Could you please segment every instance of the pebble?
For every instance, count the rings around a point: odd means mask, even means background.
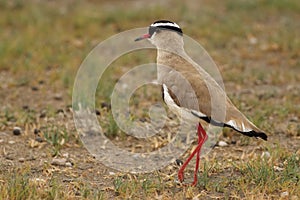
[[[34,134],[36,134],[40,133],[40,130],[36,128],[34,130]]]
[[[59,94],[55,94],[54,97],[55,100],[59,100],[58,101],[63,99],[61,94],[57,93]]]
[[[25,160],[26,159],[22,157],[17,160],[20,162],[24,162]]]
[[[95,110],[95,114],[99,116],[100,115],[101,115],[100,111],[96,109]]]
[[[2,139],[0,139],[0,143],[4,142],[4,140]]]
[[[115,175],[115,172],[111,172],[110,170],[109,175]]]
[[[109,103],[103,102],[101,104],[101,108],[106,108],[110,110],[111,109],[111,105]]]
[[[48,157],[47,156],[47,154],[45,153],[41,153],[41,157],[44,158]]]
[[[183,161],[179,159],[176,159],[176,163],[178,166],[182,166],[183,165]]]
[[[20,135],[22,131],[20,127],[14,127],[13,130],[13,134],[16,135]]]
[[[284,170],[284,168],[276,166],[273,167],[275,171],[279,172]]]
[[[232,139],[231,144],[235,145],[236,143],[237,145],[237,141],[233,140]]]
[[[8,141],[9,144],[15,144],[17,142],[13,141]]]
[[[71,162],[66,162],[65,165],[67,167],[72,167],[73,166]]]
[[[46,117],[46,113],[47,111],[46,110],[42,110],[39,117],[41,118],[45,118]]]
[[[296,116],[292,117],[289,121],[294,122],[298,122],[299,120],[300,119]]]
[[[33,86],[31,87],[32,91],[38,91],[40,89],[36,86]]]
[[[66,166],[66,164],[67,160],[64,158],[54,158],[51,163],[52,165],[61,166]]]
[[[218,144],[218,146],[223,147],[224,147],[229,145],[224,141],[219,141]]]
[[[263,152],[262,153],[261,158],[266,158],[267,159],[271,157],[270,153],[267,151]]]
[[[24,105],[23,107],[22,105],[22,109],[27,110],[29,110],[29,106],[28,105]]]
[[[280,196],[281,196],[281,198],[287,197],[289,194],[286,190],[285,192],[282,192]]]
[[[69,153],[64,153],[62,156],[66,158],[70,157],[69,156]]]
[[[57,109],[56,114],[63,113],[64,113],[64,110],[60,108],[61,109]]]
[[[41,85],[45,83],[45,81],[43,80],[39,80],[38,84],[39,83]]]
[[[35,142],[36,141],[40,143],[42,143],[44,141],[43,138],[42,138],[38,136],[38,137],[35,138]]]

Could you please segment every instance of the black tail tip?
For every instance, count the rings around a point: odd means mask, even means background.
[[[258,132],[252,131],[252,136],[257,137],[255,138],[260,138],[266,141],[267,141],[268,137],[265,133],[261,132]]]
[[[259,137],[264,140],[267,141],[268,137],[265,133],[262,132],[258,134],[260,135],[257,137]]]
[[[265,133],[261,132],[249,131],[251,132],[240,132],[243,134],[250,137],[260,138],[266,141],[267,141],[268,137]]]

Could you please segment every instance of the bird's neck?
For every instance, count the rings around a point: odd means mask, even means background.
[[[162,84],[163,82],[164,84],[164,80],[168,75],[169,73],[174,70],[179,70],[175,67],[180,63],[185,61],[182,60],[190,60],[183,47],[183,45],[181,46],[177,46],[177,47],[165,45],[166,46],[161,47],[157,47],[157,62],[158,82]]]
[[[171,47],[173,46],[166,46],[159,48],[158,46],[157,51],[157,63],[160,64],[165,64],[171,62],[180,58],[183,58],[189,60],[189,58],[184,49],[183,46]]]

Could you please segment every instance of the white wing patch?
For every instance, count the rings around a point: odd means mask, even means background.
[[[169,91],[166,85],[164,83],[163,86],[163,92],[164,100],[168,107],[177,114],[177,115],[186,119],[191,119],[195,120],[195,118],[199,119],[200,118],[206,117],[208,116],[199,111],[188,109],[183,107],[179,107],[174,101],[170,95]],[[246,127],[244,123],[242,122],[238,123],[234,120],[229,120],[226,124],[241,132],[249,132],[254,131],[250,128]]]
[[[253,130],[246,127],[245,126],[243,122],[241,122],[241,126],[238,126],[236,122],[237,121],[231,120],[229,120],[226,124],[231,126],[236,129],[242,132],[250,132]]]
[[[170,95],[168,91],[168,89],[166,85],[164,83],[163,85],[163,91],[164,99],[165,103],[169,106],[171,110],[177,109],[180,107],[177,105],[176,104]]]
[[[193,121],[191,122],[198,121],[200,116],[202,117],[206,117],[207,116],[198,111],[188,109],[183,107],[179,107],[174,101],[170,95],[168,91],[167,85],[163,84],[163,92],[164,100],[167,105],[169,108],[171,110],[177,114],[178,116],[188,120],[189,120]]]

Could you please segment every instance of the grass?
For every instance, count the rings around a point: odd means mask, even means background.
[[[44,137],[47,142],[52,146],[53,146],[53,156],[57,156],[59,154],[60,150],[64,144],[68,142],[69,138],[69,135],[66,130],[57,130],[55,127],[49,130],[44,131]]]
[[[299,61],[299,26],[296,22],[300,20],[300,2],[295,0],[269,0],[239,1],[230,0],[225,2],[215,0],[198,3],[174,1],[170,10],[170,3],[152,2],[148,5],[125,1],[106,2],[102,1],[26,2],[18,0],[8,1],[0,0],[0,83],[0,140],[1,146],[0,169],[0,199],[178,199],[280,199],[284,192],[288,192],[288,199],[296,199],[300,197],[299,182],[300,176],[299,139],[300,133],[299,84],[300,80]],[[77,69],[88,54],[98,43],[119,32],[138,27],[145,27],[157,19],[170,19],[180,23],[185,33],[201,43],[217,63],[222,74],[228,94],[235,104],[258,126],[269,133],[269,142],[264,142],[241,136],[228,129],[224,129],[224,136],[220,137],[230,145],[226,147],[217,147],[201,160],[198,185],[194,187],[184,186],[176,183],[178,166],[172,165],[158,171],[146,174],[133,174],[118,172],[99,164],[85,149],[74,126],[72,113],[70,109],[73,85]],[[106,107],[101,108],[101,103],[110,104],[110,94],[121,75],[133,66],[155,61],[156,52],[148,50],[124,55],[111,64],[98,86],[96,96],[96,106],[100,113],[98,119],[110,139],[128,149],[139,149],[142,143],[143,149],[153,148],[151,141],[137,141],[128,136],[119,129],[112,116],[110,109]],[[133,120],[149,120],[148,106],[160,100],[160,91],[155,87],[140,87],[129,102]],[[69,154],[68,160],[73,163],[72,167],[56,166],[50,164],[53,157],[61,157]],[[15,136],[10,133],[14,126],[22,127],[22,136]],[[193,164],[186,171],[186,183],[191,181],[193,174]],[[34,133],[34,129],[40,129],[39,135],[44,141],[29,145],[38,137]],[[263,152],[268,152],[271,157],[261,157]],[[58,93],[62,98],[54,98]]]
[[[29,170],[23,169],[19,169],[14,171],[9,172],[6,174],[11,176],[9,182],[1,183],[1,189],[0,187],[1,195],[1,199],[37,199],[41,198],[52,199],[66,199],[66,198],[70,199],[77,198],[80,196],[85,199],[98,199],[96,200],[104,199],[104,193],[99,190],[94,190],[88,185],[84,185],[82,184],[78,186],[74,185],[68,188],[61,185],[57,179],[53,179],[45,180],[41,178],[33,178]],[[66,189],[68,190],[66,193]]]

